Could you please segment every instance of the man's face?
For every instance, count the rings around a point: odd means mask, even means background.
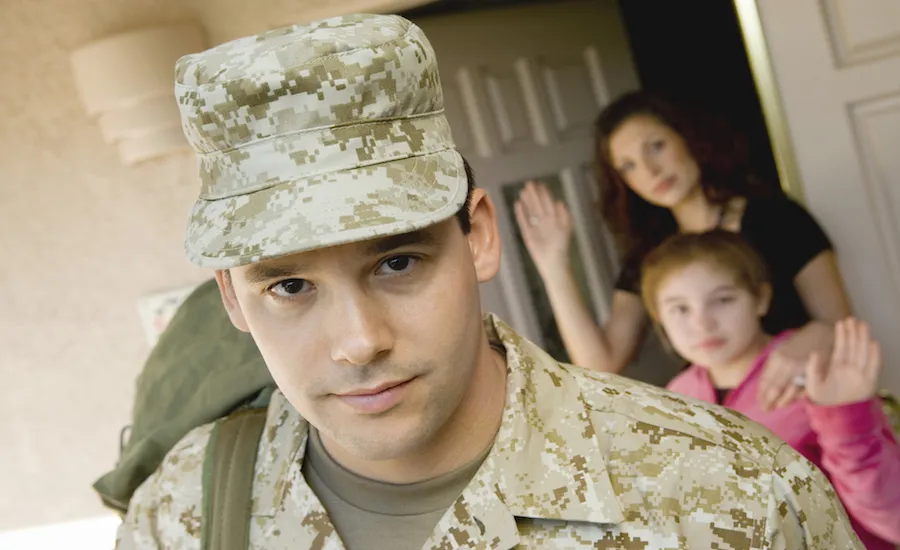
[[[232,269],[229,277],[217,274],[227,307],[237,328],[251,332],[279,388],[303,417],[346,451],[365,460],[394,459],[427,447],[453,419],[465,402],[472,378],[482,366],[483,328],[477,284],[493,277],[499,267],[500,250],[493,207],[481,190],[475,190],[472,203],[472,232],[464,236],[455,218],[414,233],[327,248]]]

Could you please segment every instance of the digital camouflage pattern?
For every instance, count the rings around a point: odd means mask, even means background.
[[[462,159],[455,149],[444,111],[443,96],[434,51],[421,29],[399,16],[348,15],[241,38],[179,60],[176,67],[176,94],[186,137],[197,153],[202,189],[191,215],[184,247],[190,260],[203,267],[225,269],[287,254],[416,230],[453,216],[465,202],[467,185]]]
[[[826,477],[816,468],[764,428],[731,411],[671,394],[661,389],[619,377],[560,364],[491,315],[485,321],[490,339],[502,342],[507,352],[508,376],[506,403],[501,427],[489,455],[462,494],[441,519],[423,549],[613,549],[832,550],[863,549]],[[309,426],[279,392],[271,403],[257,461],[250,532],[251,548],[273,550],[342,549],[343,544],[301,472]],[[167,457],[160,468],[135,494],[128,514],[118,534],[117,549],[200,549],[202,463],[211,426],[194,429]]]

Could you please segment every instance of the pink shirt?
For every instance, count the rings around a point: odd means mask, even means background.
[[[773,339],[756,360],[744,380],[726,396],[723,406],[737,411],[765,426],[816,465],[829,477],[844,505],[859,537],[869,550],[894,550],[896,544],[900,544],[900,449],[878,399],[836,407],[817,406],[807,400],[797,401],[781,409],[766,412],[758,405],[757,392],[765,362],[771,351],[790,334],[783,333]],[[670,382],[666,388],[671,391],[711,403],[717,403],[715,388],[706,368],[693,364]]]

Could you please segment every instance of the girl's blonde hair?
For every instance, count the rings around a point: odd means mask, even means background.
[[[725,271],[734,277],[735,283],[757,297],[761,297],[769,282],[768,270],[765,263],[755,249],[736,233],[718,229],[709,232],[677,234],[667,239],[644,258],[641,271],[641,291],[644,304],[653,321],[658,322],[659,318],[657,299],[659,288],[666,278],[676,271],[683,269],[692,264],[702,262]]]

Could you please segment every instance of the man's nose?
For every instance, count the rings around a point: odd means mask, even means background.
[[[393,338],[387,322],[383,315],[384,308],[373,300],[362,291],[344,291],[329,305],[332,309],[328,316],[328,327],[321,327],[329,332],[331,344],[331,357],[335,362],[358,366],[365,366],[375,361],[378,357],[391,349],[393,344]]]

